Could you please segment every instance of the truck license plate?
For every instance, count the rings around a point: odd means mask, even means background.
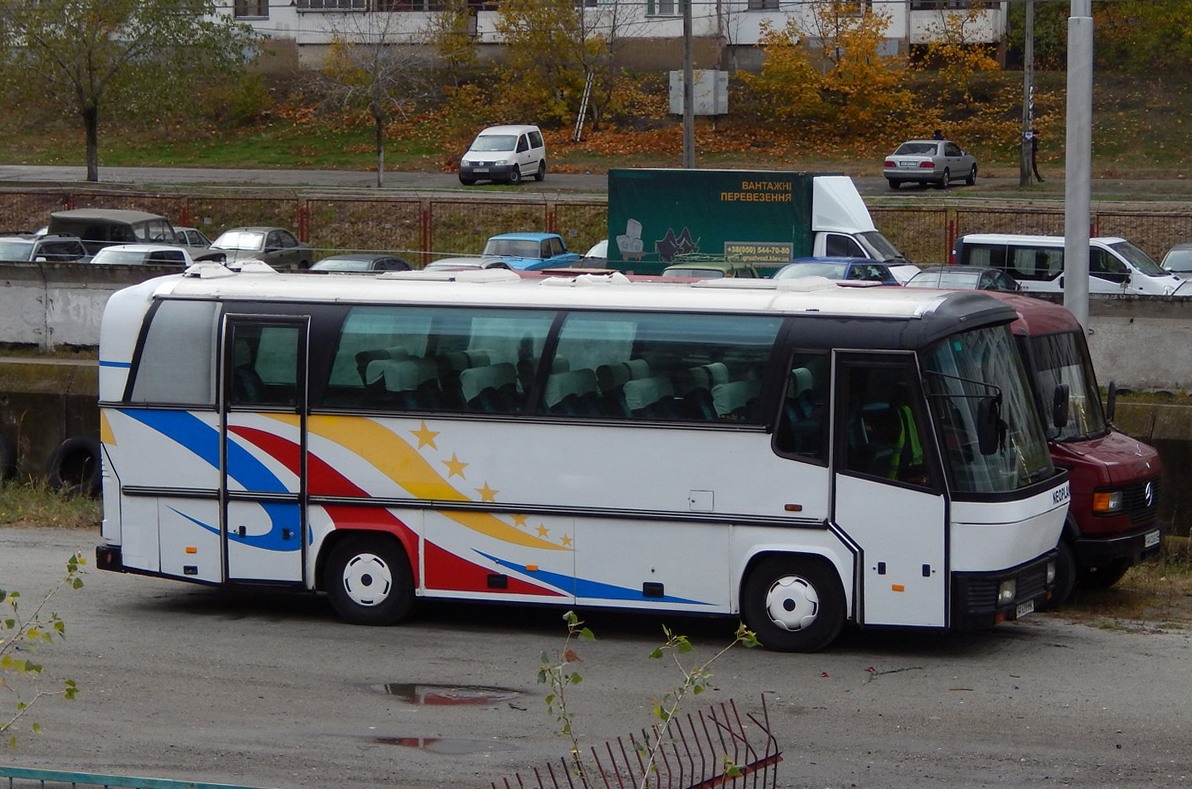
[[[1016,609],[1016,620],[1034,612],[1035,608],[1033,599],[1018,605]]]
[[[1144,548],[1150,548],[1158,545],[1160,541],[1160,534],[1159,530],[1154,530],[1154,531],[1146,533],[1144,537]]]

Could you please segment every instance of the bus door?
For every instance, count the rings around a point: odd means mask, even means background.
[[[226,580],[303,582],[305,544],[307,368],[308,324],[307,317],[229,315],[224,324],[222,366],[223,394],[221,456],[222,541]]]
[[[948,588],[946,507],[940,470],[925,429],[929,424],[913,354],[837,353],[835,361],[834,417],[832,449],[833,521],[858,551],[856,614],[860,623],[875,625],[947,626]]]

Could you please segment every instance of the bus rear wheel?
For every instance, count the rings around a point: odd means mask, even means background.
[[[386,535],[354,535],[344,539],[333,548],[326,565],[324,583],[332,607],[342,619],[352,624],[373,625],[390,625],[404,619],[413,608],[414,594],[410,565],[405,552],[395,539]]]
[[[835,573],[824,563],[812,559],[784,556],[774,556],[762,560],[750,574],[744,586],[741,608],[746,625],[755,633],[760,643],[768,649],[786,652],[813,652],[825,648],[836,638],[843,626],[845,617],[845,598]]]

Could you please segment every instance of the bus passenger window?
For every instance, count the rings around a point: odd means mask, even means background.
[[[795,355],[789,375],[786,393],[775,434],[774,445],[778,453],[826,461],[826,407],[828,386],[826,355],[801,353]]]
[[[927,485],[930,481],[925,462],[921,430],[908,394],[910,390],[905,373],[897,369],[849,367],[844,372],[847,401],[845,408],[845,434],[843,468],[868,475],[916,485]]]

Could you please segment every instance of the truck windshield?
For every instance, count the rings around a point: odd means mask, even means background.
[[[951,336],[934,344],[923,357],[931,409],[941,441],[953,494],[983,494],[1012,492],[1050,477],[1055,473],[1041,425],[1031,399],[1028,380],[1008,327],[983,328]],[[982,400],[999,394],[1000,398],[1000,418],[1004,426],[996,451],[987,455],[980,452],[977,429],[979,406]]]
[[[885,261],[909,261],[906,257],[887,239],[879,231],[869,231],[858,234],[868,248],[874,259]]]
[[[1053,394],[1058,385],[1067,384],[1069,392],[1067,424],[1060,429],[1048,424],[1048,431],[1059,431],[1053,440],[1063,441],[1084,440],[1106,435],[1107,428],[1093,368],[1086,346],[1075,332],[1029,337],[1030,361],[1035,369],[1035,380],[1045,419],[1049,419]]]

